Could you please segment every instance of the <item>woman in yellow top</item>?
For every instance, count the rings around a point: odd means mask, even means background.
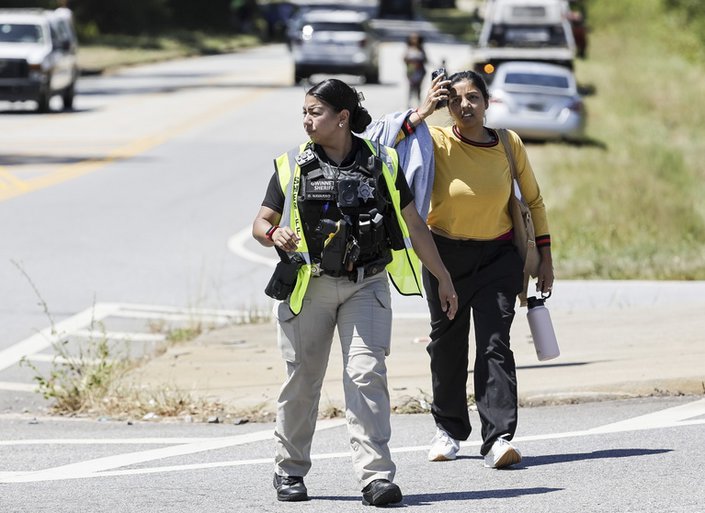
[[[448,101],[448,109],[454,123],[451,127],[429,127],[434,149],[435,171],[432,187],[430,211],[427,220],[443,262],[451,274],[458,297],[458,310],[454,319],[449,319],[443,312],[436,293],[438,282],[424,269],[423,279],[431,316],[431,340],[427,349],[431,358],[433,397],[432,411],[437,427],[428,456],[431,461],[455,460],[460,440],[466,440],[471,432],[467,406],[466,384],[467,380],[470,320],[472,314],[475,332],[476,351],[473,377],[475,397],[481,421],[483,443],[480,451],[487,467],[502,468],[522,461],[520,451],[510,443],[517,427],[517,393],[515,361],[510,346],[510,329],[515,313],[516,297],[523,287],[523,263],[512,241],[512,221],[508,208],[512,180],[509,164],[497,132],[484,126],[484,114],[489,105],[489,94],[483,78],[472,70],[447,76],[439,75],[432,83],[424,103],[407,118],[406,129],[417,126],[435,110],[439,101]],[[509,131],[510,144],[517,166],[518,182],[532,213],[541,260],[537,289],[546,294],[551,290],[554,279],[548,226],[542,197],[523,144],[517,134]]]

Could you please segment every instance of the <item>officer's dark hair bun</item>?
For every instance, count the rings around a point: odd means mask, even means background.
[[[372,121],[371,115],[369,113],[365,108],[360,105],[358,105],[355,111],[351,113],[350,126],[351,131],[358,133],[363,132]]]
[[[323,101],[329,105],[337,112],[347,109],[350,113],[349,123],[351,131],[357,133],[363,132],[367,126],[371,123],[372,119],[369,113],[360,103],[357,91],[342,81],[337,79],[327,79],[320,82],[307,91],[306,95],[311,95]]]

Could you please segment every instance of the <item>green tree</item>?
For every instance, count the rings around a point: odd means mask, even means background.
[[[0,8],[51,8],[56,7],[56,0],[0,0]]]
[[[230,26],[230,0],[210,0],[201,2],[192,0],[168,0],[174,23],[177,27],[191,29],[204,29],[227,30]]]
[[[171,11],[168,0],[142,0],[138,2],[119,0],[78,0],[69,3],[79,23],[94,23],[101,33],[144,34],[154,34],[171,25]]]

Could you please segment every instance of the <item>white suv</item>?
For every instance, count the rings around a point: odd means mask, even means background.
[[[76,55],[77,49],[77,41],[70,12],[66,9],[49,10],[31,9],[0,9],[0,101],[20,101],[33,100],[37,102],[39,112],[48,112],[50,100],[54,95],[61,95],[64,109],[72,109],[76,83],[79,74]]]
[[[472,58],[475,70],[483,74],[488,82],[493,81],[495,69],[503,62],[512,61],[535,61],[561,65],[572,70],[576,49],[571,27],[567,17],[569,5],[567,0],[489,0],[486,6],[485,18],[477,45],[473,50]]]

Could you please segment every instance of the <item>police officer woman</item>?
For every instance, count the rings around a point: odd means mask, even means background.
[[[268,290],[282,302],[274,309],[279,323],[278,343],[286,364],[287,378],[280,391],[277,408],[274,487],[279,501],[300,501],[309,499],[303,479],[311,467],[310,451],[318,410],[319,398],[335,330],[337,327],[343,354],[345,407],[354,469],[362,489],[363,504],[378,506],[402,501],[401,490],[392,482],[396,471],[388,447],[391,431],[385,357],[389,354],[392,318],[389,278],[402,295],[422,294],[419,258],[438,280],[438,294],[448,318],[452,319],[458,306],[451,278],[441,261],[427,226],[418,214],[395,151],[356,136],[372,121],[368,112],[361,105],[357,92],[339,79],[327,79],[306,92],[303,110],[303,127],[311,140],[275,159],[275,171],[261,207],[253,223],[253,236],[264,246],[275,247],[284,260],[280,277],[275,274]]]

